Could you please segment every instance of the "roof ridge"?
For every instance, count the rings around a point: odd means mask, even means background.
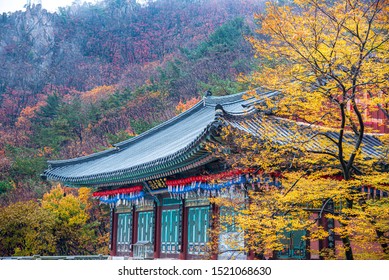
[[[212,96],[204,97],[205,106],[213,107],[217,105],[218,104],[227,105],[240,102],[242,99],[243,95],[247,93],[247,91],[243,91],[235,94],[220,96]],[[248,99],[251,99],[255,97],[252,97]]]
[[[274,115],[272,117],[277,120],[285,121],[288,122],[295,123],[298,125],[320,129],[331,132],[336,132],[340,129],[330,127],[317,124],[312,124],[302,121],[297,121],[289,119],[288,118]],[[367,136],[376,137],[385,135],[385,133],[384,133],[364,132],[364,135]],[[353,134],[354,133],[350,130],[345,130],[344,133],[351,134]]]
[[[224,117],[227,118],[244,118],[248,116],[252,115],[258,112],[258,109],[254,106],[257,104],[264,101],[266,97],[267,98],[272,97],[278,94],[278,92],[274,91],[268,91],[270,92],[263,93],[259,93],[260,95],[260,100],[256,97],[249,97],[246,101],[248,102],[243,105],[242,106],[246,109],[241,112],[231,112],[225,111],[225,113]],[[247,91],[242,93],[242,97],[244,93],[247,93]]]

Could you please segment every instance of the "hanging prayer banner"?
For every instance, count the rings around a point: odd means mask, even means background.
[[[234,193],[244,196],[244,192],[249,189],[254,190],[263,186],[268,187],[274,186],[277,187],[281,187],[281,184],[278,178],[279,174],[256,175],[254,178],[250,173],[254,171],[251,169],[243,170],[237,169],[239,170],[230,170],[216,174],[193,176],[190,177],[166,181],[167,188],[172,198],[179,199],[187,199],[192,197],[201,196],[205,197],[214,196],[230,196]]]
[[[136,205],[140,203],[143,203],[145,194],[142,186],[135,186],[131,187],[112,190],[100,191],[93,193],[93,196],[99,199],[101,203],[110,205],[112,207],[122,205],[128,206],[132,205]]]

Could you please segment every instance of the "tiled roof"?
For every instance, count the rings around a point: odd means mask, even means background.
[[[49,161],[49,168],[43,174],[50,180],[61,181],[71,185],[84,185],[126,181],[130,183],[140,181],[146,177],[161,174],[193,164],[195,161],[204,160],[208,155],[201,150],[201,144],[207,137],[211,137],[214,129],[218,122],[215,118],[215,107],[219,103],[227,113],[237,115],[245,114],[253,108],[241,106],[253,101],[253,99],[247,100],[243,98],[244,93],[239,93],[234,95],[219,97],[208,96],[187,111],[135,137],[117,144],[111,149],[83,157],[65,160]],[[269,96],[273,93],[268,93],[261,96]]]
[[[274,135],[274,140],[280,142],[287,142],[291,143],[305,145],[305,148],[315,152],[323,151],[322,142],[326,141],[329,145],[324,149],[329,152],[336,152],[335,144],[330,142],[324,134],[335,140],[337,140],[339,134],[335,131],[331,129],[318,126],[312,126],[305,123],[300,123],[271,115],[264,116],[258,113],[255,113],[250,116],[226,116],[225,119],[226,124],[253,135],[261,139],[261,134]],[[382,145],[377,136],[373,134],[365,134],[362,143],[362,155],[367,158],[378,158],[383,156],[382,149],[379,149]],[[344,144],[353,147],[357,140],[354,134],[350,132],[346,132],[344,135]],[[297,131],[305,136],[300,138],[296,137],[296,131]]]
[[[247,100],[243,97],[245,93],[219,97],[208,96],[187,111],[135,137],[117,144],[111,149],[83,157],[65,160],[49,161],[49,168],[44,173],[48,180],[61,181],[68,185],[79,186],[84,185],[107,186],[136,183],[146,180],[154,179],[171,175],[205,164],[215,159],[204,149],[204,142],[214,139],[214,132],[222,125],[230,125],[260,138],[261,134],[270,132],[282,137],[286,142],[296,134],[290,125],[296,125],[296,122],[269,115],[264,119],[262,114],[255,109],[253,105],[260,102],[265,98],[275,96],[277,92],[267,92],[259,95],[256,99],[252,98]],[[365,135],[363,145],[363,152],[366,157],[381,157],[380,151],[376,148],[383,145],[374,135]],[[320,149],[320,139],[315,137],[309,144],[311,149]],[[345,141],[352,143],[356,139],[350,134],[345,133]],[[221,105],[225,113],[220,116],[216,105]],[[326,134],[332,137],[337,137],[336,133],[325,129]],[[307,134],[314,134],[316,129],[308,128]],[[308,127],[306,124],[297,124],[302,127]]]

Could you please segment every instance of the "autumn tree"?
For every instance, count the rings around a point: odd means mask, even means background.
[[[225,139],[233,138],[233,146],[226,150],[240,152],[234,155],[228,155],[232,165],[255,166],[263,172],[282,172],[282,189],[269,190],[277,199],[264,201],[262,196],[253,196],[253,209],[248,213],[257,218],[256,204],[264,207],[262,211],[271,211],[270,219],[282,216],[288,217],[289,221],[283,220],[284,228],[288,230],[303,228],[310,231],[312,239],[325,239],[331,234],[315,223],[323,216],[340,224],[333,230],[341,239],[344,246],[320,253],[330,258],[342,251],[347,259],[362,258],[388,258],[389,202],[387,197],[370,199],[360,190],[367,186],[380,193],[389,191],[388,158],[388,138],[383,136],[370,153],[365,149],[370,136],[366,132],[376,132],[366,125],[370,120],[371,110],[384,110],[389,102],[388,88],[389,14],[389,1],[372,0],[366,1],[338,1],[300,0],[288,5],[278,5],[277,1],[268,3],[266,13],[256,15],[259,36],[249,38],[261,63],[258,71],[249,76],[242,77],[242,81],[250,82],[253,86],[278,93],[259,106],[258,120],[262,124],[255,130],[246,126],[256,137],[245,134],[237,136],[228,129],[224,131]],[[263,222],[257,226],[269,233],[269,219],[262,215]],[[314,219],[304,209],[318,209],[319,216]],[[329,204],[335,204],[335,209],[325,211]],[[373,243],[379,244],[381,248],[374,247]],[[266,205],[275,200],[277,204]],[[254,90],[250,95],[257,95]]]
[[[56,240],[53,231],[55,223],[53,214],[41,208],[39,204],[33,201],[26,202],[19,202],[6,207],[0,208],[0,256],[11,256],[15,255],[20,256],[28,256],[37,254],[42,255],[51,255],[55,253],[56,247],[55,249]]]
[[[56,240],[56,250],[57,254],[62,255],[89,254],[96,249],[96,242],[97,238],[95,229],[98,223],[89,223],[90,217],[88,211],[91,207],[89,197],[90,199],[90,192],[81,188],[78,192],[77,196],[59,186],[57,186],[43,196],[42,203],[42,208],[50,212],[54,217],[55,224],[53,229]]]

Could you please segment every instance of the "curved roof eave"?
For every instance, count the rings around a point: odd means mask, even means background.
[[[185,154],[190,153],[191,150],[195,149],[205,142],[206,138],[210,135],[217,125],[218,121],[214,121],[208,125],[200,135],[192,142],[187,146],[173,154],[169,155],[165,157],[156,159],[147,163],[134,166],[130,168],[117,170],[113,172],[104,172],[88,176],[73,177],[69,177],[57,175],[50,171],[54,170],[52,169],[47,170],[43,173],[45,174],[49,180],[60,181],[65,181],[69,183],[80,184],[87,181],[93,181],[107,179],[107,178],[122,177],[136,171],[138,172],[144,170],[147,174],[147,170],[156,166],[162,164],[166,162],[171,162],[176,160],[180,161],[180,158],[184,158]]]

